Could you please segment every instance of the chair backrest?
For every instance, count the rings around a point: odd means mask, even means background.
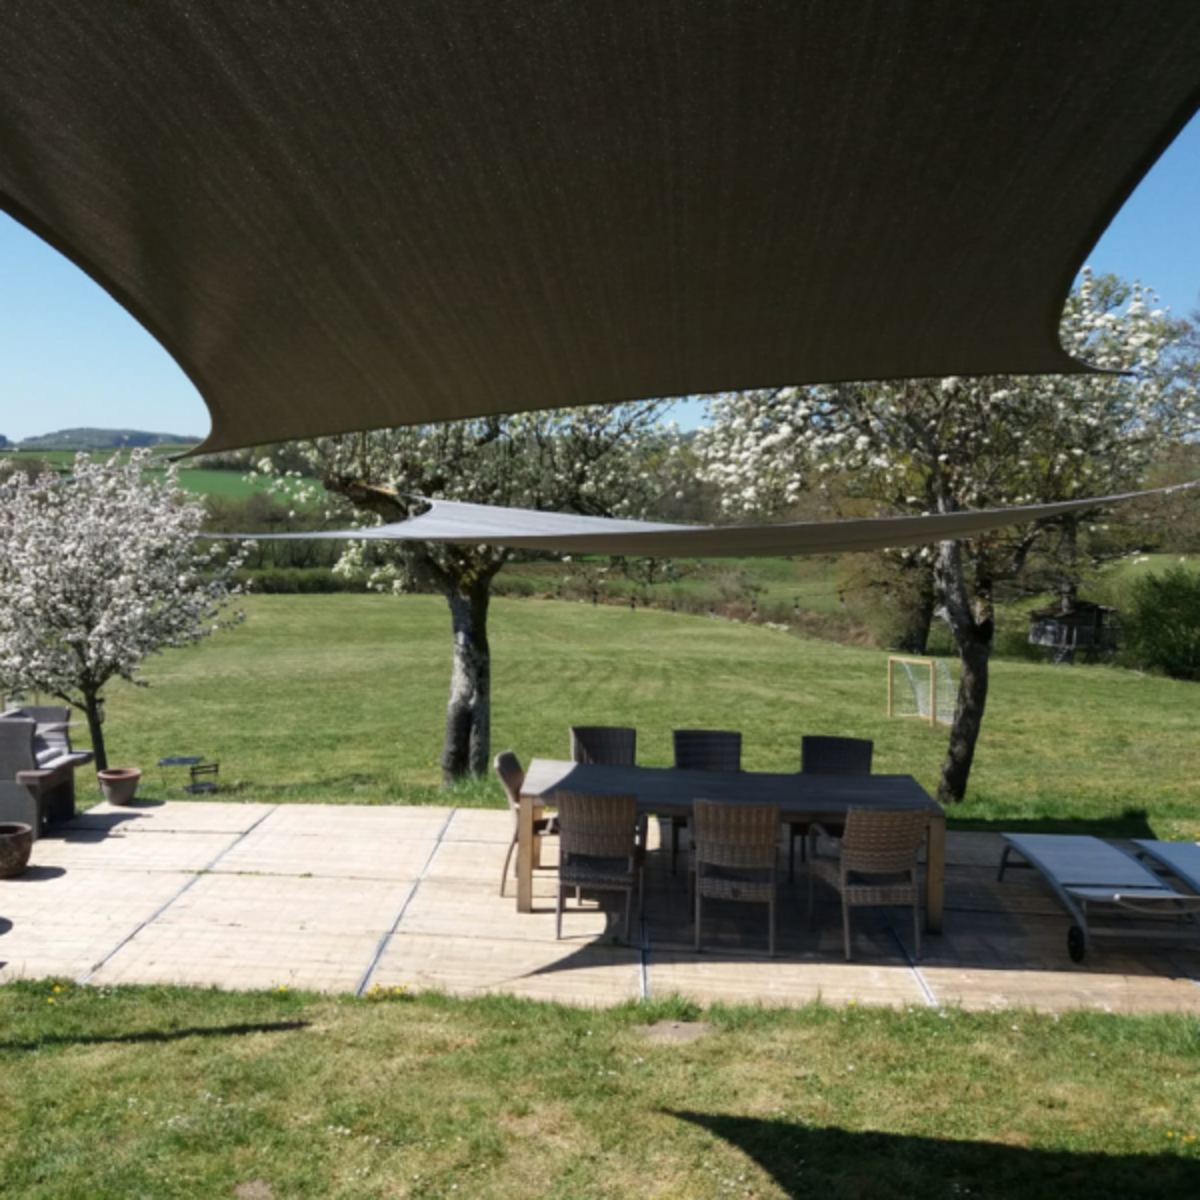
[[[36,725],[33,719],[21,717],[6,717],[0,721],[0,779],[15,780],[17,772],[37,769],[37,763],[34,750],[34,737]]]
[[[852,808],[848,811],[841,844],[841,862],[843,870],[867,874],[889,874],[909,870],[915,866],[918,852],[925,839],[930,813],[924,809],[874,809]]]
[[[636,729],[631,727],[587,726],[572,726],[570,732],[570,744],[571,758],[573,762],[609,765],[636,765]]]
[[[870,774],[872,767],[873,741],[869,739],[823,736],[803,736],[801,743],[801,771],[805,773],[832,774]]]
[[[681,769],[725,771],[737,771],[741,769],[741,751],[742,735],[738,732],[709,730],[673,730],[674,765]]]
[[[34,719],[37,725],[35,732],[35,752],[51,750],[58,755],[71,753],[70,733],[71,707],[66,705],[22,705],[22,713]]]
[[[693,804],[693,853],[696,861],[725,867],[770,868],[775,866],[779,838],[780,812],[777,806],[745,806],[698,799]]]
[[[515,753],[511,751],[504,751],[495,756],[494,767],[503,785],[510,809],[515,818],[519,810],[520,792],[525,778],[525,774]]]
[[[636,796],[630,795],[589,795],[560,791],[555,794],[561,855],[564,860],[571,855],[616,859],[631,859],[635,856],[638,819]]]

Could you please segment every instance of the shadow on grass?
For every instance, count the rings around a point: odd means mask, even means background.
[[[1095,1200],[1120,1197],[1192,1198],[1200,1194],[1200,1160],[1187,1153],[1152,1155],[1116,1155],[1033,1149],[990,1142],[974,1142],[848,1130],[729,1115],[667,1110],[668,1114],[698,1126],[735,1147],[757,1162],[789,1196],[881,1200],[962,1196],[1019,1197],[1023,1200]]]
[[[1069,834],[1086,835],[1107,839],[1155,838],[1156,834],[1151,824],[1148,810],[1137,808],[1126,808],[1121,814],[1096,818],[1066,817],[1017,818],[1005,817],[983,818],[968,817],[958,818],[956,809],[951,806],[946,809],[949,830],[953,832],[1021,833]]]
[[[29,1041],[0,1040],[0,1051],[33,1051],[55,1045],[138,1044],[164,1043],[191,1038],[213,1038],[243,1036],[256,1033],[287,1032],[307,1028],[310,1023],[301,1020],[260,1023],[251,1023],[205,1027],[192,1027],[168,1031],[151,1030],[120,1034],[49,1034]]]

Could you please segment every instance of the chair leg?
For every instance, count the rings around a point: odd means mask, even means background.
[[[698,954],[701,949],[701,892],[697,885],[695,897],[695,949]]]
[[[815,881],[813,872],[810,869],[808,873],[808,891],[807,920],[808,928],[811,932],[815,926],[814,913],[814,891]]]
[[[843,916],[845,957],[847,962],[852,961],[851,944],[851,934],[850,909],[843,897]]]
[[[507,852],[501,877],[500,892],[502,898],[505,894],[506,882],[508,873],[514,852],[517,847],[517,839],[516,834],[510,844]]]
[[[562,921],[564,897],[564,888],[561,884],[557,890],[556,913],[556,940],[561,940]]]
[[[769,902],[769,957],[774,959],[776,952],[776,902],[773,897]]]
[[[921,952],[920,939],[920,908],[919,899],[913,903],[914,931],[914,961],[920,961]]]

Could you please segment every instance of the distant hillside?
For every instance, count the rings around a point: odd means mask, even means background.
[[[88,428],[80,428],[59,431],[38,437],[27,438],[15,444],[22,450],[98,450],[165,445],[185,445],[198,444],[201,439],[196,437],[131,430],[111,430]]]

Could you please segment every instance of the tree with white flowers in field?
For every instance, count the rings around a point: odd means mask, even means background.
[[[299,500],[313,501],[316,487],[305,489],[302,475],[315,476],[323,487],[386,524],[421,512],[421,497],[603,516],[640,517],[658,501],[675,442],[674,428],[661,423],[667,402],[650,402],[576,408],[330,437],[307,445],[309,467],[281,479],[281,488]],[[512,553],[500,547],[376,541],[352,544],[336,570],[364,576],[372,588],[383,591],[434,590],[446,598],[450,611],[454,656],[441,765],[444,783],[488,770],[490,751],[491,671],[488,618],[492,581]],[[281,476],[269,458],[259,469]]]
[[[1182,335],[1182,326],[1154,307],[1149,290],[1085,271],[1065,310],[1060,333],[1064,346],[1078,358],[1123,374],[925,379],[778,389],[716,397],[711,404],[712,427],[697,440],[706,476],[722,488],[727,511],[740,517],[786,512],[809,489],[837,492],[884,513],[918,514],[1076,498],[1134,490],[1163,451],[1200,428],[1196,387],[1168,366],[1167,351]],[[912,568],[928,570],[929,597],[954,636],[962,662],[961,684],[938,796],[943,802],[963,799],[986,702],[993,629],[993,581],[1019,573],[1036,545],[1052,550],[1068,586],[1075,570],[1079,532],[1100,515],[1086,512],[964,542],[945,541],[905,559]]]
[[[0,476],[0,676],[9,687],[45,692],[85,712],[98,769],[107,767],[102,714],[103,688],[115,677],[145,686],[137,671],[144,658],[168,648],[186,646],[243,617],[239,612],[221,621],[220,613],[237,590],[234,579],[240,556],[196,540],[206,510],[179,488],[176,467],[150,473],[149,450],[133,450],[123,462],[119,455],[100,463],[78,454],[69,479],[48,472],[31,480],[13,470]]]

